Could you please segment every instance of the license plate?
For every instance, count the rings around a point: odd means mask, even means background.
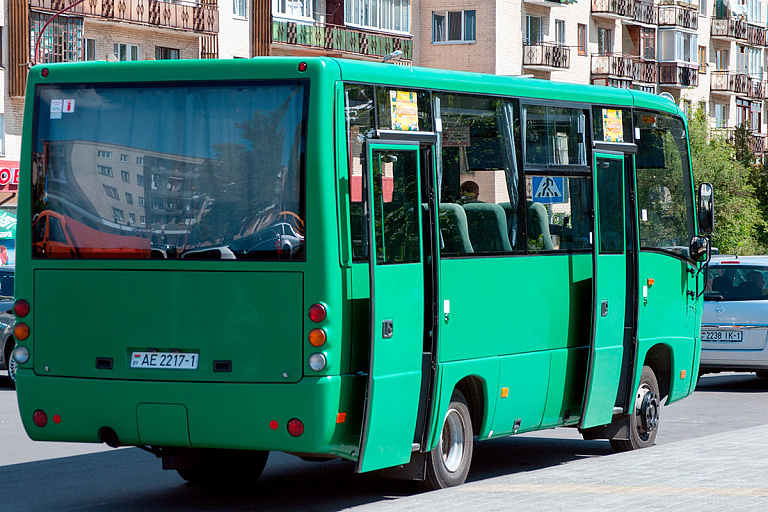
[[[170,369],[181,369],[196,370],[198,366],[199,354],[195,353],[161,352],[133,352],[131,359],[131,368]]]
[[[743,339],[743,335],[742,331],[726,330],[702,330],[702,341],[725,342],[741,342]]]

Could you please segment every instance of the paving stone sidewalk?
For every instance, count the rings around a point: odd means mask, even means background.
[[[591,512],[652,510],[657,511],[753,511],[768,510],[768,425],[755,427],[658,446],[643,450],[579,460],[552,467],[471,482],[459,487],[358,506],[354,510],[379,511],[453,510],[460,511],[587,511]]]

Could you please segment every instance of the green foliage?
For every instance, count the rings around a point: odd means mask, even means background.
[[[689,124],[689,129],[693,174],[696,187],[703,182],[713,183],[715,196],[715,228],[712,238],[713,246],[718,248],[721,253],[734,253],[742,255],[760,253],[766,250],[766,244],[760,240],[760,235],[766,228],[766,221],[764,216],[765,202],[761,202],[756,195],[756,190],[749,180],[750,170],[745,164],[752,166],[749,154],[745,152],[746,144],[738,149],[732,142],[721,136],[709,137],[706,116],[700,109],[692,114]]]

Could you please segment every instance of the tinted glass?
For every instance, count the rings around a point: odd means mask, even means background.
[[[33,145],[33,224],[47,223],[51,228],[33,230],[34,256],[50,258],[149,258],[155,249],[154,257],[208,259],[304,259],[304,234],[303,169],[304,164],[307,87],[304,81],[231,84],[165,84],[161,87],[136,84],[128,86],[39,86],[34,100],[36,121]],[[53,241],[68,247],[50,250]]]
[[[705,294],[705,300],[720,300],[731,301],[754,300],[768,300],[768,289],[766,285],[768,281],[768,266],[730,265],[710,265],[707,288]]]

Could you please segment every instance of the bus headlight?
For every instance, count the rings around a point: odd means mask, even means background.
[[[317,372],[321,371],[326,367],[327,361],[325,356],[321,353],[314,353],[309,357],[308,361],[309,365],[312,370]]]
[[[30,353],[27,347],[23,346],[18,346],[13,350],[12,356],[16,361],[17,363],[22,364],[28,362],[30,357]]]

